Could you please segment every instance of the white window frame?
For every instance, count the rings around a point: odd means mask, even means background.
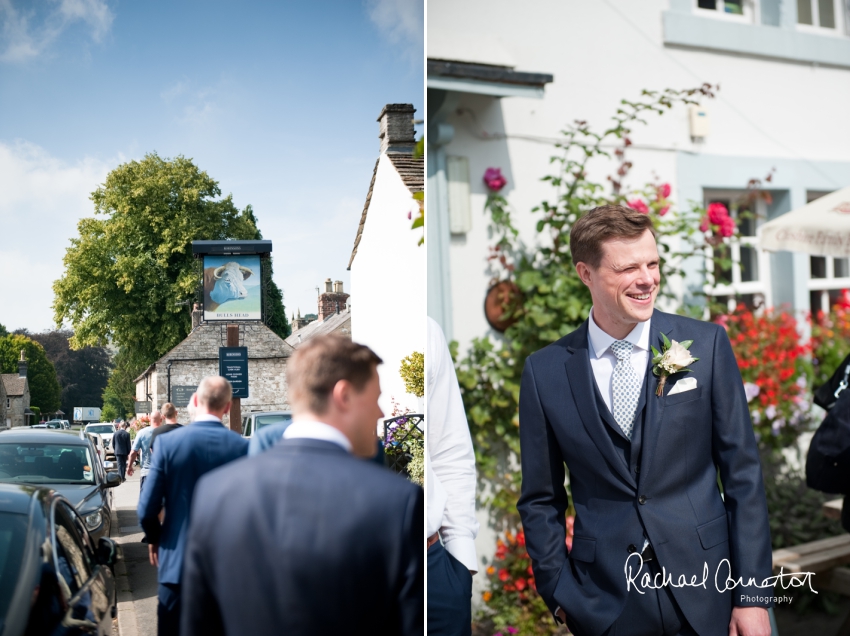
[[[731,270],[732,283],[715,285],[713,261],[713,248],[710,244],[705,246],[706,280],[702,290],[708,296],[730,296],[727,307],[729,312],[734,311],[736,304],[735,297],[748,294],[761,295],[764,300],[760,310],[773,307],[770,265],[770,254],[758,247],[762,224],[766,221],[766,206],[760,199],[755,202],[755,236],[742,236],[738,239],[724,239],[724,243],[730,247],[730,256],[733,263]],[[741,246],[753,248],[757,256],[758,281],[741,281]],[[704,205],[707,206],[710,201],[720,199],[733,201],[746,193],[742,190],[732,190],[706,189],[704,193]]]
[[[835,19],[835,27],[833,28],[820,26],[820,21],[818,0],[808,0],[812,7],[813,25],[804,24],[797,22],[796,27],[797,31],[825,36],[840,37],[845,37],[847,28],[847,18],[844,0],[832,0]]]
[[[693,0],[693,7],[696,14],[702,17],[709,17],[713,19],[723,20],[741,23],[757,24],[760,20],[760,14],[757,0],[743,0],[742,6],[743,10],[743,15],[727,13],[724,11],[716,9],[706,9],[699,7],[698,0]],[[720,2],[724,2],[724,0],[715,0],[715,6]]]

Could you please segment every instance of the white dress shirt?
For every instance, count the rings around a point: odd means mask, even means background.
[[[592,309],[589,316],[588,333],[590,362],[594,377],[603,399],[608,409],[612,410],[613,392],[612,384],[613,370],[617,363],[617,359],[610,346],[618,340],[605,332],[595,322]],[[631,332],[623,339],[633,344],[631,355],[631,362],[641,383],[644,381],[649,358],[650,320],[637,324]]]
[[[283,433],[283,439],[304,438],[313,439],[331,442],[340,446],[349,453],[352,451],[352,445],[348,438],[340,431],[336,428],[324,423],[316,421],[306,420],[299,421],[295,420]]]
[[[448,552],[474,573],[479,569],[474,541],[480,527],[475,515],[476,480],[475,457],[470,434],[453,363],[442,330],[434,320],[427,318],[427,374],[426,447],[427,537],[431,536],[438,531]]]

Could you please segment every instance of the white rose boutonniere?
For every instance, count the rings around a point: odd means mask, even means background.
[[[661,353],[653,346],[651,346],[653,354],[652,365],[652,372],[660,379],[655,396],[661,396],[668,376],[683,371],[688,372],[692,370],[685,368],[699,359],[693,357],[688,348],[692,345],[693,340],[678,342],[674,340],[671,342],[666,335],[662,333],[663,346]]]

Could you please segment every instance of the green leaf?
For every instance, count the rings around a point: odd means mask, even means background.
[[[670,348],[671,344],[671,342],[667,336],[663,333],[659,334],[661,335],[664,345],[665,351]]]

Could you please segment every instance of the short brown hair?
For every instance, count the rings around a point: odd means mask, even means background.
[[[602,244],[609,239],[637,239],[648,229],[656,236],[651,218],[647,215],[621,205],[603,205],[592,209],[574,223],[570,232],[570,247],[573,264],[582,262],[594,268],[599,267],[602,257]]]
[[[162,406],[161,411],[162,414],[165,419],[172,419],[176,418],[177,414],[177,409],[172,403],[168,402]]]
[[[362,390],[371,378],[374,368],[383,362],[369,347],[353,342],[346,338],[334,335],[314,337],[300,346],[287,363],[287,381],[291,403],[301,405],[317,415],[327,412],[329,399],[335,385],[342,380],[348,380],[358,392]]]
[[[223,410],[232,398],[232,385],[227,379],[221,376],[206,376],[200,383],[196,391],[198,405],[217,412]]]

